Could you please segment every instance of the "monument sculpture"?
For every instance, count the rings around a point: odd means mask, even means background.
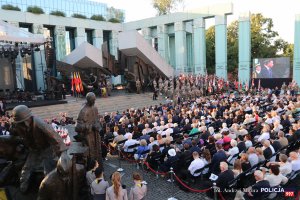
[[[78,134],[77,139],[81,140],[83,146],[87,146],[89,148],[88,153],[88,159],[94,159],[98,160],[99,163],[102,163],[101,153],[100,136],[99,134],[101,126],[98,117],[98,109],[94,106],[96,98],[95,94],[91,92],[89,92],[86,96],[86,103],[81,109],[78,115],[77,122],[75,126],[75,130]]]
[[[63,142],[62,138],[56,133],[52,127],[39,118],[32,115],[31,111],[27,106],[23,105],[19,105],[14,108],[12,112],[12,116],[13,120],[10,130],[11,135],[10,140],[18,140],[22,142],[29,152],[24,165],[21,172],[20,181],[20,192],[26,192],[30,184],[30,178],[33,172],[38,169],[43,168],[44,174],[46,175],[55,168],[55,157],[60,156],[61,152],[68,150],[66,146]]]

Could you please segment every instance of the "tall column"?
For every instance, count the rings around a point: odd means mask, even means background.
[[[54,31],[55,31],[55,38],[56,50],[56,59],[61,61],[62,60],[63,60],[66,55],[66,48],[65,33],[66,35],[65,27],[63,26],[56,26]]]
[[[294,52],[293,69],[293,79],[298,83],[296,84],[300,85],[300,14],[298,14],[296,15],[295,24],[294,43]]]
[[[240,15],[239,20],[238,34],[239,40],[238,38],[239,44],[239,66],[238,71],[239,83],[246,84],[250,85],[250,74],[251,54],[251,34],[250,17],[250,13],[248,12]]]
[[[115,60],[118,60],[118,31],[112,30],[111,35],[112,33],[110,49],[110,53],[115,56]],[[115,84],[119,84],[123,83],[121,81],[121,75],[119,75],[115,77],[113,75],[112,78],[112,84],[117,85]]]
[[[142,28],[142,34],[144,38],[148,41],[151,46],[152,44],[151,29],[147,27],[146,28]]]
[[[157,25],[158,42],[158,53],[164,58],[167,63],[168,63],[168,39],[167,26],[165,25],[159,25],[158,27]]]
[[[216,70],[216,75],[225,79],[226,81],[227,79],[227,27],[226,16],[222,16],[218,15],[216,16],[215,17],[215,46]]]
[[[111,33],[112,35],[111,43],[110,47],[110,51],[113,56],[114,54],[116,61],[118,58],[118,31],[113,30]]]
[[[186,34],[184,24],[184,22],[176,22],[175,25],[175,49],[176,63],[175,74],[178,75],[181,73],[182,73],[186,70],[183,69],[187,68],[186,42]]]
[[[97,29],[93,31],[93,43],[95,47],[101,49],[101,47],[103,43],[103,30],[99,30]]]
[[[42,50],[40,47],[40,51],[33,51],[33,58],[34,58],[31,63],[32,70],[34,70],[35,75],[33,75],[33,80],[32,78],[33,84],[35,81],[36,86],[37,87],[32,90],[36,89],[39,90],[40,87],[42,90],[45,89],[44,78],[44,74],[43,74],[46,68],[45,55],[46,54],[42,54],[41,51]],[[41,24],[33,24],[32,29],[34,34],[41,35],[42,37],[43,33],[43,25]]]
[[[82,44],[82,43],[86,41],[85,33],[85,29],[81,27],[77,27],[76,29],[75,42],[75,48],[76,48]]]
[[[205,24],[205,20],[204,18],[194,19],[193,29],[194,27],[194,60],[195,70],[194,68],[195,74],[202,74],[202,75],[206,74],[206,39]]]

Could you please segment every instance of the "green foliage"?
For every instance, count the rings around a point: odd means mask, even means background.
[[[106,18],[110,19],[114,18],[119,20],[119,22],[117,23],[124,22],[125,18],[124,11],[119,9],[117,9],[113,7],[109,7],[107,10],[108,14],[108,17]]]
[[[291,50],[288,43],[282,39],[278,37],[278,33],[273,30],[273,20],[270,18],[266,18],[261,15],[263,14],[252,14],[251,17],[251,61],[254,58],[268,58],[288,55],[286,56],[291,56]],[[227,53],[228,59],[227,64],[229,73],[237,73],[238,65],[238,21],[234,21],[227,27]],[[206,60],[208,73],[213,73],[215,69],[215,31],[214,27],[210,27],[206,33],[206,48],[207,56],[206,54],[207,62]],[[284,54],[281,53],[284,52]]]
[[[4,5],[3,5],[0,7],[4,10],[8,10],[21,11],[21,9],[17,6],[15,6],[8,4]]]
[[[37,6],[30,6],[28,7],[27,8],[27,12],[30,12],[36,14],[44,14],[44,13],[43,9]]]
[[[67,15],[63,12],[61,11],[53,11],[49,14],[52,15],[64,17]]]
[[[86,16],[81,14],[76,14],[76,13],[72,15],[72,17],[77,18],[83,19],[87,19],[87,17]]]
[[[116,23],[120,23],[122,22],[118,19],[116,18],[112,18],[107,21],[109,22]]]
[[[184,5],[184,0],[152,0],[153,7],[157,10],[159,16],[160,15],[170,14],[172,10],[175,10],[178,6],[178,4],[180,4]]]
[[[101,15],[93,15],[90,19],[98,21],[106,21],[106,19]]]
[[[207,72],[210,74],[214,74],[215,72],[215,28],[216,27],[212,26],[206,31],[206,60]]]

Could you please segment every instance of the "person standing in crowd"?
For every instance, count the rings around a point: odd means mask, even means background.
[[[89,170],[86,174],[86,179],[88,186],[90,186],[92,182],[96,179],[95,172],[95,171],[99,166],[98,161],[96,160],[92,160],[90,163],[90,167],[92,167],[91,170]]]
[[[133,175],[134,186],[130,189],[129,198],[129,200],[144,200],[146,196],[147,192],[147,187],[143,181],[142,182],[142,178],[140,174],[136,172],[134,172]]]
[[[113,185],[109,187],[106,191],[106,200],[128,200],[127,192],[125,188],[124,190],[122,187],[121,180],[121,174],[118,172],[114,172],[112,175],[112,183]]]
[[[95,171],[95,179],[91,184],[91,193],[93,197],[93,200],[105,200],[106,198],[106,191],[109,186],[108,182],[104,180],[103,175],[103,171],[99,166]]]

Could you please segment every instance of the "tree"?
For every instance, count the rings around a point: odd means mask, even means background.
[[[93,17],[92,15],[90,19],[98,21],[106,21],[106,19],[101,15],[93,15]]]
[[[118,20],[120,22],[124,22],[125,18],[124,11],[119,9],[117,9],[113,7],[110,7],[107,9],[108,13],[107,19],[111,19],[114,18]]]
[[[172,11],[179,7],[180,4],[183,9],[184,9],[184,0],[152,0],[153,7],[157,10],[159,16],[160,15],[170,14],[171,12]]]
[[[287,49],[288,43],[282,39],[278,37],[278,32],[273,30],[273,20],[270,18],[266,18],[261,14],[251,14],[251,60],[254,58],[268,58],[282,56],[282,52]],[[238,21],[236,20],[231,23],[227,28],[227,60],[228,72],[233,73],[237,73],[238,63]],[[215,64],[215,30],[214,25],[208,29],[206,33],[207,61],[207,68],[208,72],[214,72]]]

